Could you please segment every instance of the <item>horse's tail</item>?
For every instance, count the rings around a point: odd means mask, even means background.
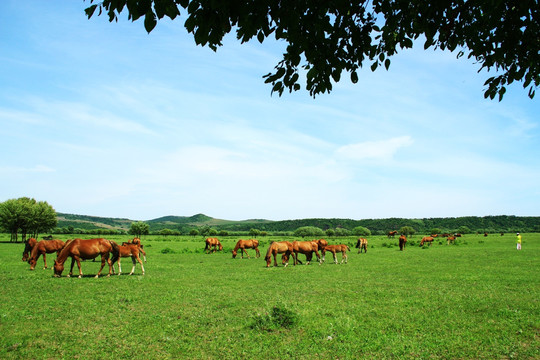
[[[110,244],[112,249],[113,259],[117,259],[119,256],[120,249],[118,244],[114,241],[110,240],[108,240]]]
[[[345,245],[347,250],[350,251],[350,250],[349,246]]]

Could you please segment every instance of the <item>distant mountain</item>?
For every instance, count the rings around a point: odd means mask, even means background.
[[[368,219],[359,220],[332,218],[304,219],[275,221],[260,219],[254,219],[238,221],[218,219],[202,214],[198,214],[191,216],[166,216],[143,222],[149,224],[151,233],[164,229],[177,230],[185,234],[195,227],[208,226],[218,229],[233,232],[246,232],[253,228],[271,233],[278,232],[291,232],[302,226],[314,226],[324,230],[341,228],[351,230],[356,227],[360,226],[368,228],[374,234],[385,234],[391,230],[397,230],[404,226],[410,226],[418,233],[424,234],[434,229],[439,229],[443,232],[453,232],[464,225],[473,232],[486,232],[490,233],[519,231],[524,232],[540,232],[540,217],[521,217],[504,215],[479,217],[470,216],[466,217],[410,219],[402,218]],[[92,216],[57,213],[58,228],[69,228],[89,230],[98,229],[106,229],[129,230],[132,223],[137,221],[123,218],[108,218]]]

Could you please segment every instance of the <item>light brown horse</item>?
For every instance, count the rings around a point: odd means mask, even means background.
[[[135,245],[139,247],[139,252],[142,253],[144,260],[145,263],[146,261],[146,253],[143,249],[143,246],[141,242],[140,238],[135,238],[126,242],[122,242],[122,245],[131,244]]]
[[[359,249],[358,253],[361,253],[363,249],[366,254],[367,252],[367,247],[368,243],[367,239],[359,237],[357,241],[356,248],[360,248]]]
[[[41,240],[34,245],[30,254],[28,262],[30,265],[30,270],[34,270],[36,265],[37,261],[41,255],[43,255],[44,269],[48,268],[47,267],[46,258],[46,254],[51,253],[58,252],[65,246],[65,242],[61,240]]]
[[[392,238],[396,235],[398,231],[389,231],[387,235],[389,239],[391,236]]]
[[[117,254],[119,245],[113,241],[108,240],[101,238],[96,239],[78,239],[68,240],[55,261],[54,268],[54,277],[60,277],[64,269],[64,264],[68,257],[72,257],[70,272],[68,275],[69,278],[72,274],[74,263],[76,260],[79,271],[79,278],[81,278],[83,274],[81,269],[80,260],[83,259],[93,259],[101,255],[101,265],[100,269],[95,277],[97,278],[101,275],[101,271],[107,262],[109,266],[109,272],[107,276],[110,276],[112,269],[112,264],[109,257],[110,253]]]
[[[456,237],[454,236],[449,236],[447,239],[447,245],[454,244],[456,239]]]
[[[205,241],[206,244],[205,247],[204,251],[207,253],[212,252],[216,252],[219,247],[219,251],[223,251],[223,247],[222,245],[217,238],[207,238]]]
[[[260,252],[258,248],[259,242],[259,241],[255,239],[251,239],[247,240],[240,239],[236,244],[235,248],[232,251],[232,258],[236,258],[238,250],[239,248],[241,252],[241,256],[243,259],[244,253],[245,253],[249,260],[249,255],[246,250],[247,249],[255,249],[256,253],[256,258],[260,258]]]
[[[428,243],[430,247],[432,245],[434,238],[430,236],[426,236],[424,237],[423,237],[421,241],[419,246],[423,246],[425,244],[423,243]]]
[[[274,266],[278,266],[276,259],[277,254],[286,254],[285,264],[285,268],[288,264],[288,259],[291,254],[293,254],[293,258],[295,256],[293,250],[293,246],[291,242],[285,241],[279,242],[272,242],[269,248],[265,257],[265,260],[267,264],[267,267],[270,267],[272,255],[274,259]]]
[[[325,254],[327,250],[333,254],[334,263],[337,264],[337,257],[336,253],[341,251],[342,255],[342,258],[341,263],[345,262],[346,264],[348,259],[347,252],[351,250],[350,249],[347,245],[341,244],[337,245],[329,245],[325,246],[322,250],[322,262],[326,261],[325,260]]]
[[[113,252],[113,257],[112,255],[111,263],[113,267],[113,274],[114,272],[114,263],[118,261],[118,275],[121,275],[122,270],[121,269],[121,261],[120,261],[122,257],[131,257],[133,265],[131,271],[129,275],[133,275],[136,265],[136,260],[141,266],[143,276],[145,273],[145,271],[143,263],[140,258],[139,254],[141,251],[140,245],[132,243],[124,243],[118,247],[118,252]]]
[[[328,243],[325,239],[320,239],[316,240],[312,240],[316,242],[317,242],[318,246],[319,246],[319,250],[322,250],[326,245],[327,247]]]
[[[399,245],[400,251],[406,250],[405,249],[407,241],[407,239],[405,235],[401,234],[399,238]]]
[[[321,258],[318,249],[319,249],[319,245],[317,241],[294,241],[293,243],[294,261],[295,259],[294,265],[299,264],[297,263],[303,264],[298,258],[298,254],[301,253],[306,255],[306,265],[309,265],[312,259],[313,253],[315,253],[317,257],[319,264],[321,263]]]
[[[23,251],[22,260],[24,262],[28,261],[29,259],[30,254],[34,246],[36,245],[37,241],[35,238],[30,238],[25,241],[25,247]]]

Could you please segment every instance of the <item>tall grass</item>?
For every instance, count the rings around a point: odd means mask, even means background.
[[[43,271],[41,258],[35,271],[30,271],[28,264],[21,262],[22,244],[0,244],[0,359],[117,358],[150,359],[360,359],[540,359],[540,234],[524,234],[523,250],[517,252],[513,236],[483,238],[472,235],[466,236],[457,246],[435,243],[430,247],[409,246],[403,253],[394,245],[398,241],[379,237],[369,238],[368,254],[359,254],[352,247],[348,264],[335,265],[327,260],[326,264],[266,268],[262,258],[240,259],[233,259],[230,252],[237,238],[223,239],[224,253],[203,254],[204,242],[198,237],[165,238],[149,237],[143,240],[148,256],[146,275],[142,276],[138,265],[134,275],[93,278],[99,268],[99,262],[83,261],[83,278],[53,278],[51,269]],[[265,254],[270,239],[262,239],[261,254]],[[329,241],[353,244],[354,238]],[[50,255],[49,266],[53,263],[54,255]],[[128,238],[110,238],[120,242]]]

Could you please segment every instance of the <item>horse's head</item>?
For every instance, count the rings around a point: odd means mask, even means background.
[[[237,254],[237,251],[236,250],[232,250],[232,257],[235,258],[236,258]]]
[[[28,262],[30,265],[30,270],[34,270],[35,268],[36,262],[37,262],[35,258],[30,258],[28,261]]]
[[[219,243],[219,249],[220,251],[223,250],[223,247],[221,243]]]
[[[59,263],[56,259],[54,262],[54,277],[61,277],[61,275],[64,269],[64,265],[63,263]]]

